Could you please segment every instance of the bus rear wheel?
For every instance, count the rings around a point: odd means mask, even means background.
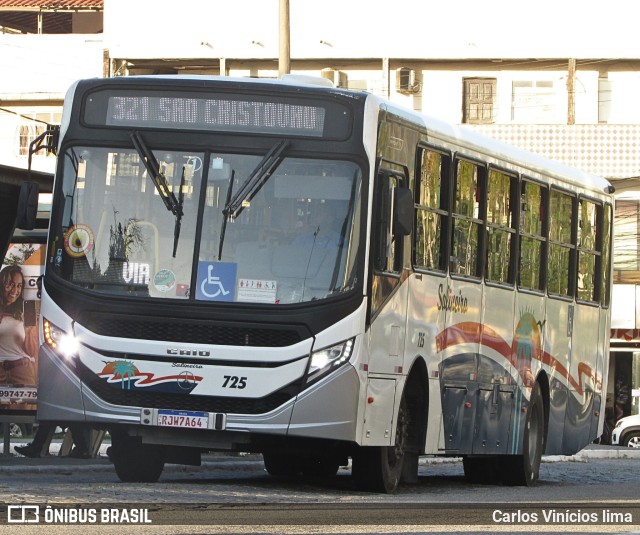
[[[398,413],[398,419],[396,427],[396,438],[394,446],[374,447],[360,447],[353,457],[352,462],[352,474],[359,489],[372,492],[393,493],[396,489],[402,476],[403,464],[406,452],[409,427],[409,416],[404,396]]]
[[[477,484],[491,485],[499,483],[500,479],[499,474],[499,470],[496,458],[488,456],[475,457],[463,456],[463,467],[466,480],[470,483]]]
[[[157,482],[164,468],[166,451],[164,447],[157,445],[143,444],[129,436],[117,434],[112,437],[112,444],[110,452],[110,459],[112,460],[117,475],[122,482]]]
[[[266,471],[273,476],[295,476],[301,474],[306,477],[313,478],[328,478],[336,475],[340,466],[340,463],[337,457],[329,455],[318,455],[302,456],[298,455],[269,452],[263,452],[263,458]]]
[[[526,417],[523,441],[523,455],[507,456],[503,457],[501,470],[503,482],[508,485],[519,486],[533,486],[538,482],[544,439],[544,405],[539,385],[537,382],[532,390]]]

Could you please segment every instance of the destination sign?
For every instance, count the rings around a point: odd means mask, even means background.
[[[107,124],[121,126],[141,124],[159,126],[190,126],[197,128],[238,131],[252,131],[293,133],[314,136],[323,136],[325,110],[321,107],[272,102],[239,100],[183,98],[175,97],[129,97],[111,96],[108,101]]]
[[[139,91],[125,90],[115,91],[101,90],[87,95],[84,108],[84,121],[89,125],[134,128],[173,129],[201,131],[252,133],[314,137],[343,138],[350,133],[350,114],[345,106],[335,102],[313,99],[293,99],[271,95],[212,93],[207,94],[190,92],[179,94],[174,90],[162,92],[158,91]]]

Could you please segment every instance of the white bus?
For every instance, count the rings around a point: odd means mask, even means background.
[[[269,474],[331,477],[351,459],[354,482],[361,489],[393,493],[400,481],[416,481],[419,455],[460,456],[469,480],[530,485],[536,482],[542,453],[573,454],[594,440],[602,430],[608,362],[612,188],[606,180],[572,170],[458,128],[403,109],[372,95],[299,82],[203,77],[134,77],[78,81],[67,94],[61,131],[42,302],[43,328],[37,417],[43,422],[82,422],[111,433],[114,468],[122,481],[156,481],[166,462],[196,464],[207,451],[261,452]]]

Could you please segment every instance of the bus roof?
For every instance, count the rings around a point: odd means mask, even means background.
[[[428,140],[435,143],[439,141],[461,147],[462,151],[467,150],[481,154],[487,158],[501,161],[521,168],[528,172],[546,176],[550,176],[572,185],[602,194],[610,195],[614,192],[614,188],[609,181],[600,176],[591,174],[519,148],[481,134],[466,125],[455,125],[431,116],[424,115],[375,97],[378,101],[381,108],[405,121],[415,125],[427,131]]]

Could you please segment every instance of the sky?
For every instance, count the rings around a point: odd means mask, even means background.
[[[608,55],[615,49],[615,57],[640,57],[640,44],[636,38],[637,22],[634,16],[623,16],[637,12],[637,0],[610,0],[605,3],[592,0],[538,0],[529,4],[510,0],[395,0],[389,3],[378,0],[290,0],[291,38],[291,57],[315,57],[352,55],[362,57],[436,57],[439,53],[455,57],[507,57],[514,54],[529,57],[590,57]],[[179,12],[172,0],[105,0],[105,36],[111,49],[125,45],[140,50],[159,48],[175,55],[184,50],[219,57],[230,57],[238,51],[252,52],[257,56],[278,57],[278,0],[181,0]]]

